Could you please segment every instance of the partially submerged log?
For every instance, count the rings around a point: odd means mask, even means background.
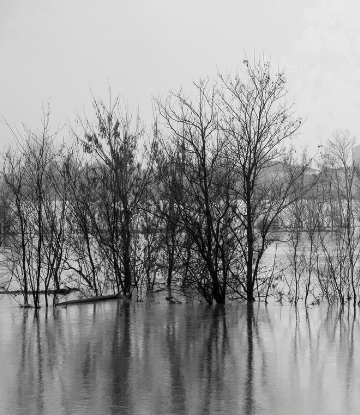
[[[80,299],[66,301],[57,303],[56,306],[65,306],[75,304],[89,303],[96,302],[104,301],[114,299],[118,299],[122,297],[119,295],[106,295],[104,296],[89,297]]]

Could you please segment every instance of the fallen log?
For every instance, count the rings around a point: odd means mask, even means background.
[[[114,299],[118,299],[122,297],[119,295],[106,295],[104,296],[89,297],[80,299],[66,301],[57,303],[56,306],[65,306],[74,304],[78,304],[96,302],[104,301]]]

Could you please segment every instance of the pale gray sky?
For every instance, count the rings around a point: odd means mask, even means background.
[[[360,1],[354,0],[103,0],[0,0],[0,113],[12,126],[19,127],[24,123],[34,128],[40,124],[42,102],[50,99],[53,128],[74,121],[76,111],[80,112],[91,105],[91,90],[105,99],[109,83],[114,93],[120,93],[134,110],[139,106],[140,113],[149,125],[151,121],[151,95],[166,94],[168,90],[189,85],[200,78],[213,77],[217,71],[230,71],[243,62],[244,52],[250,57],[261,54],[272,58],[272,63],[286,69],[290,99],[296,103],[298,116],[308,117],[298,141],[299,145],[309,143],[310,149],[316,148],[318,142],[326,140],[336,128],[347,129],[360,140],[360,24]],[[11,133],[0,123],[0,146],[12,142]]]

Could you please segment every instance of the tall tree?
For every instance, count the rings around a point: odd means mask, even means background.
[[[141,155],[141,146],[144,146],[145,131],[139,117],[132,119],[127,109],[122,106],[120,98],[113,100],[110,93],[109,106],[100,99],[94,99],[93,104],[95,112],[95,124],[86,118],[79,121],[83,129],[83,136],[77,136],[83,145],[85,152],[91,155],[96,179],[97,205],[97,213],[94,217],[93,228],[97,230],[94,234],[107,263],[115,277],[116,291],[130,297],[135,276],[134,260],[134,239],[136,228],[136,222],[143,196],[151,178],[152,164],[150,159],[145,160]]]
[[[229,239],[230,204],[229,183],[233,180],[232,171],[229,167],[226,157],[226,143],[218,127],[218,111],[216,99],[217,95],[216,89],[207,82],[201,82],[195,85],[196,97],[192,99],[186,96],[181,90],[176,93],[171,93],[165,101],[157,100],[159,112],[167,132],[163,134],[163,147],[172,161],[176,174],[172,174],[171,180],[167,182],[167,190],[172,194],[166,199],[174,204],[178,213],[182,231],[193,241],[190,245],[195,251],[191,257],[199,259],[194,265],[197,269],[192,273],[198,277],[192,280],[192,285],[205,299],[210,305],[214,300],[220,304],[225,303],[231,246]]]
[[[57,146],[55,142],[57,132],[51,134],[49,125],[50,115],[48,110],[44,113],[41,130],[33,131],[25,128],[25,135],[15,134],[17,145],[5,154],[3,169],[3,177],[11,201],[10,205],[13,213],[11,239],[9,243],[10,250],[7,251],[7,263],[11,273],[15,275],[24,293],[24,304],[28,306],[28,291],[32,292],[33,304],[34,308],[40,308],[40,291],[44,289],[46,302],[48,306],[48,291],[51,284],[56,292],[60,289],[62,268],[65,252],[64,247],[65,239],[64,235],[65,229],[64,225],[66,214],[66,199],[63,186],[58,173],[62,158],[62,148]]]
[[[237,205],[232,212],[236,217],[238,226],[235,230],[244,262],[245,276],[239,275],[238,281],[249,301],[254,300],[254,291],[259,282],[261,260],[266,249],[274,239],[274,227],[280,214],[299,194],[294,192],[294,186],[307,167],[301,165],[290,178],[285,172],[284,167],[288,161],[289,140],[297,135],[302,119],[294,117],[294,111],[286,102],[286,81],[284,72],[280,71],[273,73],[269,63],[259,60],[251,64],[245,59],[244,64],[244,81],[240,75],[240,71],[235,75],[219,75],[222,82],[220,106],[221,110],[220,129],[225,136],[229,153],[238,178],[235,190]]]

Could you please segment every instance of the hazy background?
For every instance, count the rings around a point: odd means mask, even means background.
[[[212,78],[218,72],[230,71],[243,62],[245,52],[250,59],[263,54],[271,58],[273,65],[286,69],[290,100],[295,102],[298,115],[307,119],[297,140],[299,146],[307,144],[313,152],[336,128],[347,129],[354,135],[360,135],[360,119],[358,115],[360,103],[360,24],[360,2],[353,0],[214,0],[24,0],[0,0],[0,113],[11,125],[20,128],[22,123],[34,128],[40,124],[42,103],[50,99],[53,128],[73,123],[76,112],[91,111],[91,92],[106,98],[109,84],[114,93],[120,93],[134,111],[138,108],[148,125],[152,119],[151,96],[165,95],[169,89],[186,88],[194,81],[208,76]],[[0,148],[12,142],[11,132],[0,122]],[[62,133],[66,138],[67,130],[66,126]]]

